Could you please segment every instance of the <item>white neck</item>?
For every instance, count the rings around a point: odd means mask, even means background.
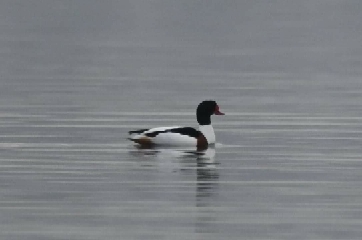
[[[215,142],[215,135],[214,130],[211,124],[209,125],[199,125],[199,129],[205,137],[207,140],[209,145],[210,144],[214,144]]]

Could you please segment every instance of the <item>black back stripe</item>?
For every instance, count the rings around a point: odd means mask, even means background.
[[[151,132],[144,134],[148,137],[154,137],[161,133],[165,133],[169,132],[174,133],[179,133],[179,134],[188,136],[192,137],[197,138],[200,136],[201,132],[191,127],[183,127],[181,128],[176,128],[168,129],[163,131],[159,131]]]
[[[171,132],[178,133],[182,135],[185,135],[196,138],[201,134],[201,132],[191,127],[184,127],[182,128],[170,129]]]

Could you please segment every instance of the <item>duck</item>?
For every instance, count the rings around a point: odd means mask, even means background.
[[[226,115],[220,111],[219,106],[214,100],[205,100],[198,105],[196,111],[196,118],[199,125],[198,130],[192,127],[173,126],[163,127],[147,128],[129,131],[129,140],[135,142],[140,147],[168,146],[185,147],[196,146],[194,147],[205,149],[210,145],[214,145],[216,140],[214,130],[211,121],[211,115]]]

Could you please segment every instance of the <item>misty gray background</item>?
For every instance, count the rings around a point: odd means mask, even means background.
[[[361,97],[362,87],[362,1],[357,0],[193,1],[160,0],[138,1],[58,0],[1,0],[0,8],[0,237],[4,239],[267,239],[360,239],[362,235],[361,141],[362,128]],[[173,151],[141,151],[126,140],[128,131],[135,128],[174,125],[197,126],[194,115],[196,104],[205,99],[215,99],[226,116],[212,118],[218,140],[212,165],[202,165],[197,157],[177,157]]]

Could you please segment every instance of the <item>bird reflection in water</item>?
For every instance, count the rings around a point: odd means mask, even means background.
[[[218,164],[215,159],[216,151],[214,145],[205,149],[188,149],[162,148],[152,148],[138,147],[136,151],[130,152],[134,155],[148,158],[153,157],[162,162],[157,166],[165,171],[172,169],[172,172],[181,172],[183,176],[193,176],[192,172],[196,170],[195,212],[195,232],[202,235],[206,233],[217,233],[218,231],[215,224],[217,222],[218,214],[217,210],[219,206],[218,205],[218,183],[219,179]]]
[[[183,171],[187,171],[191,169],[196,169],[197,177],[197,185],[201,195],[207,192],[210,192],[212,187],[218,179],[217,164],[215,160],[215,146],[201,149],[188,148],[190,149],[182,148],[168,148],[148,147],[136,146],[136,150],[130,151],[130,154],[136,157],[140,157],[149,159],[151,157],[160,161],[161,168],[171,162],[173,163],[174,172]]]
[[[195,232],[199,234],[204,234],[217,233],[218,231],[215,224],[217,220],[217,206],[219,173],[218,172],[217,162],[215,160],[215,148],[209,148],[204,151],[204,154],[199,156],[197,159],[197,169],[196,167],[197,174],[196,197],[196,202],[197,216],[195,224]]]
[[[215,160],[215,155],[216,151],[214,146],[202,149],[184,149],[186,148],[179,149],[171,148],[141,147],[137,146],[137,150],[129,152],[131,154],[138,157],[142,156],[147,158],[152,157],[162,160],[162,165],[167,164],[166,161],[171,161],[179,164],[174,166],[174,170],[176,169],[183,171],[187,171],[191,169],[187,166],[193,166],[192,169],[196,169],[197,191],[196,197],[201,199],[205,197],[213,195],[215,188],[218,184],[219,175],[218,172],[217,163]]]
[[[205,150],[202,155],[200,155],[197,159],[197,169],[196,167],[197,175],[197,192],[196,196],[198,200],[202,200],[202,198],[211,196],[215,193],[215,189],[217,186],[219,176],[217,166],[215,160],[215,150],[214,148],[210,148],[206,150]]]

